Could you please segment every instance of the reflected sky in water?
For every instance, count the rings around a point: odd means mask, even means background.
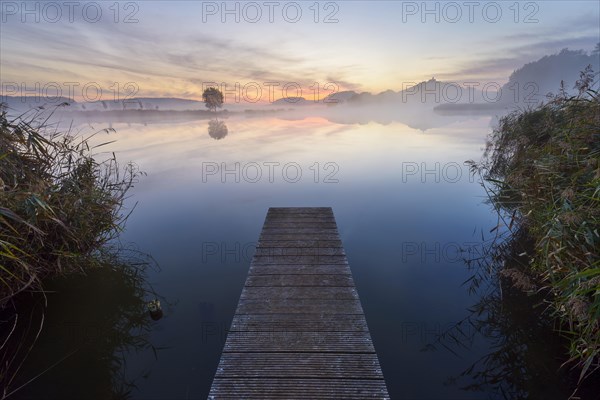
[[[486,351],[485,345],[460,359],[447,352],[421,352],[422,348],[442,331],[467,315],[466,308],[475,301],[460,284],[471,275],[460,260],[459,248],[474,248],[480,231],[494,225],[495,218],[484,203],[481,187],[469,176],[463,161],[479,158],[490,123],[489,117],[467,119],[423,132],[399,123],[351,125],[339,124],[317,117],[294,119],[232,117],[224,120],[229,134],[221,140],[215,140],[207,133],[208,120],[171,124],[113,124],[117,132],[96,140],[118,139],[102,149],[116,152],[119,161],[133,160],[149,175],[139,180],[129,204],[138,203],[121,240],[136,243],[140,250],[151,253],[163,270],[149,277],[154,289],[173,303],[152,334],[153,345],[170,348],[160,351],[156,362],[150,352],[131,356],[128,362],[131,376],[150,366],[150,375],[137,381],[139,398],[193,397],[207,394],[262,224],[269,206],[332,206],[392,398],[478,398],[443,382],[462,371]]]
[[[120,239],[124,245],[152,255],[162,270],[148,270],[148,281],[163,302],[164,318],[149,324],[142,345],[118,351],[124,367],[112,381],[125,380],[134,399],[168,399],[206,398],[268,208],[287,206],[333,206],[339,230],[392,399],[501,399],[497,387],[460,374],[486,355],[493,354],[498,341],[511,334],[490,326],[493,336],[464,331],[469,343],[446,350],[438,335],[456,330],[456,323],[472,316],[470,310],[479,300],[479,295],[470,295],[465,283],[472,275],[463,260],[476,258],[483,253],[482,239],[497,222],[494,212],[484,203],[485,195],[477,180],[469,175],[464,160],[479,159],[491,121],[490,117],[451,118],[439,127],[421,131],[398,122],[387,123],[341,124],[320,117],[249,118],[239,115],[219,119],[227,129],[227,136],[214,135],[207,119],[165,124],[96,123],[76,128],[82,135],[111,125],[117,132],[93,137],[96,144],[117,140],[95,150],[99,159],[115,152],[120,162],[135,161],[148,176],[141,177],[126,203],[129,209],[136,206]],[[116,305],[133,300],[99,280],[95,289],[81,298],[93,299],[92,292],[105,294],[104,301],[88,302],[86,318],[79,318],[69,310],[70,298],[82,297],[76,291],[85,285],[70,285],[63,295],[58,291],[50,296],[47,326],[63,326],[65,321],[75,321],[84,331],[97,328],[93,320],[118,320],[119,314],[102,307],[108,299]],[[508,362],[500,367],[523,378],[522,393],[544,393],[543,398],[565,398],[563,383],[551,375],[536,373],[541,365],[555,365],[551,353],[537,352],[530,364]],[[44,383],[72,379],[83,382],[108,372],[88,362],[77,365],[77,360],[94,357],[93,346],[76,358],[58,364],[23,393],[44,393]],[[27,373],[38,374],[36,366],[55,363],[56,351],[49,345],[56,330],[48,329],[37,346],[35,356]],[[479,392],[465,391],[460,387],[471,384],[480,388]],[[530,348],[528,343],[517,342],[509,348]],[[112,335],[113,329],[108,327],[95,336]],[[493,312],[484,309],[483,317]],[[530,367],[530,375],[521,374]]]

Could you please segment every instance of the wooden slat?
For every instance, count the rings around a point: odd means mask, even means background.
[[[257,275],[265,275],[284,274],[288,275],[299,274],[314,274],[321,275],[350,274],[350,270],[347,264],[329,264],[323,265],[314,263],[316,264],[253,264],[250,269],[250,273]]]
[[[289,264],[294,264],[298,265],[307,264],[347,264],[347,260],[345,255],[323,255],[318,254],[314,255],[291,255],[287,256],[269,255],[256,255],[252,258],[254,263],[267,264],[276,264],[280,265]]]
[[[270,208],[268,212],[222,354],[208,399],[389,399],[384,379],[370,335],[331,208]]]
[[[304,399],[308,400],[325,399],[363,400],[370,399],[389,399],[384,379],[372,380],[348,379],[333,378],[329,379],[293,379],[265,378],[246,379],[232,378],[225,379],[220,378],[217,385],[213,384],[208,400],[268,400],[291,399]]]
[[[297,331],[274,331],[272,332],[229,332],[223,351],[224,353],[229,352],[318,352],[327,353],[331,352],[360,353],[375,353],[370,337],[363,332],[319,332]]]
[[[243,289],[240,300],[247,299],[255,299],[259,300],[268,299],[272,300],[285,299],[302,299],[325,300],[355,300],[359,298],[355,288],[351,287],[329,287],[325,288],[319,287],[247,287]]]
[[[259,239],[259,243],[266,241],[279,241],[302,240],[329,241],[332,240],[339,240],[339,235],[336,233],[330,233],[322,232],[322,233],[306,235],[298,234],[285,234],[279,233],[261,234]]]
[[[274,248],[278,247],[289,248],[315,248],[313,247],[322,248],[343,248],[341,240],[325,240],[321,241],[317,240],[296,240],[270,241],[264,240],[266,241],[259,241],[257,244],[257,248]]]
[[[257,256],[269,256],[273,257],[278,256],[294,257],[305,256],[313,256],[329,255],[327,256],[336,255],[345,255],[344,247],[333,247],[335,246],[327,247],[323,246],[299,247],[271,246],[272,247],[261,246],[257,246],[255,254]]]
[[[332,219],[331,222],[313,222],[316,220],[311,218],[312,219],[275,219],[267,220],[268,225],[268,229],[291,229],[295,228],[304,229],[332,229],[337,230],[337,225]]]
[[[330,216],[334,216],[330,207],[292,207],[294,208],[286,207],[270,207],[268,211],[268,215],[275,214],[291,215],[296,214],[313,214],[324,213]]]
[[[318,314],[269,314],[235,315],[231,326],[230,331],[261,331],[265,332],[284,331],[301,331],[324,332],[334,331],[341,332],[368,332],[366,321],[363,315],[339,314],[327,314],[322,312]]]
[[[362,308],[359,300],[334,300],[312,299],[284,299],[278,298],[272,299],[271,298],[258,300],[248,299],[241,299],[236,310],[238,314],[273,313],[287,313],[291,314],[298,313],[319,313],[322,309],[326,309],[336,314],[362,314]]]
[[[290,224],[290,226],[282,227],[271,227],[263,229],[262,234],[268,235],[275,234],[294,234],[300,236],[309,236],[312,234],[319,234],[323,233],[330,234],[337,234],[338,232],[336,228],[328,228],[328,229],[317,227],[295,227],[294,224]]]
[[[224,353],[216,374],[218,378],[249,377],[258,378],[262,377],[299,378],[330,378],[381,379],[381,371],[376,354],[371,353],[367,354],[309,353],[256,353],[250,356],[246,353]]]
[[[332,219],[336,219],[330,209],[324,209],[320,210],[308,209],[304,211],[297,208],[293,211],[289,208],[280,212],[272,208],[270,208],[267,213],[266,218],[267,219],[274,217],[282,219],[291,218],[295,218],[299,215],[306,215],[310,218],[316,218],[313,216],[317,214],[323,216],[323,218]]]
[[[334,221],[330,222],[314,222],[313,223],[314,219],[302,218],[304,219],[284,219],[286,220],[274,219],[268,220],[264,223],[268,225],[264,228],[269,230],[278,229],[292,229],[296,228],[302,230],[315,230],[319,229],[330,230],[337,230],[337,226]]]
[[[296,274],[289,274],[287,275],[249,275],[246,282],[246,286],[331,286],[341,286],[354,287],[354,283],[351,275],[332,274],[328,275],[320,275],[306,274],[302,275]]]

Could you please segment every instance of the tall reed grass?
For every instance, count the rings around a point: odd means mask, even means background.
[[[597,76],[587,67],[576,85],[579,94],[570,97],[563,88],[545,104],[536,108],[516,111],[502,118],[489,138],[483,158],[479,163],[469,162],[472,172],[480,174],[493,203],[502,217],[504,228],[509,230],[513,241],[532,241],[534,250],[524,255],[528,261],[516,267],[506,267],[500,273],[511,280],[515,286],[530,292],[544,293],[546,308],[558,321],[557,329],[569,339],[568,359],[566,364],[578,368],[580,381],[600,368],[600,107]]]
[[[58,132],[38,115],[23,116],[9,121],[6,111],[0,109],[0,307],[19,292],[30,289],[40,289],[44,278],[59,274],[64,274],[81,269],[82,265],[93,266],[101,257],[104,246],[120,232],[126,217],[122,212],[123,201],[140,174],[136,166],[130,163],[121,168],[113,155],[105,161],[99,162],[93,156],[93,150],[107,143],[90,146],[91,135],[84,137]]]
[[[101,268],[110,269],[139,297],[138,302],[143,310],[143,294],[147,291],[144,279],[144,268],[152,263],[121,259],[119,248],[113,241],[122,230],[128,215],[124,213],[123,205],[128,192],[142,174],[133,162],[120,167],[113,152],[101,162],[93,154],[110,141],[92,145],[92,136],[113,131],[107,129],[85,136],[59,131],[49,121],[52,114],[38,109],[10,119],[0,103],[0,312],[2,316],[0,381],[4,382],[0,398],[11,395],[24,385],[14,388],[14,383],[19,381],[19,371],[41,333],[44,322],[44,311],[39,318],[28,317],[26,293],[44,297],[44,281],[76,272],[84,273]]]

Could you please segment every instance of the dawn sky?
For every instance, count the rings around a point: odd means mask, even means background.
[[[1,1],[0,76],[3,94],[13,94],[14,82],[32,88],[56,82],[67,96],[71,86],[75,99],[81,97],[82,87],[91,82],[103,89],[104,100],[118,87],[121,94],[127,94],[126,83],[135,82],[137,97],[176,97],[200,99],[203,85],[209,82],[225,83],[233,90],[237,82],[248,90],[247,97],[255,98],[258,85],[262,93],[260,101],[268,101],[270,89],[274,98],[282,97],[281,87],[288,84],[288,96],[294,95],[298,84],[304,97],[312,97],[318,82],[320,98],[328,94],[326,83],[334,82],[339,90],[380,92],[387,89],[400,90],[407,84],[435,77],[447,81],[495,81],[503,84],[511,72],[522,65],[565,48],[591,51],[599,40],[600,7],[598,1],[494,2],[403,2],[398,1],[262,2],[143,1],[135,2],[21,2]]]

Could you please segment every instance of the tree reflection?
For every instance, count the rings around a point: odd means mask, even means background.
[[[22,296],[12,310],[3,310],[2,327],[15,328],[10,332],[2,333],[1,339],[6,346],[3,350],[2,361],[12,361],[7,369],[3,364],[2,377],[5,395],[14,393],[15,398],[98,399],[119,399],[130,398],[136,380],[125,376],[125,354],[132,351],[153,350],[156,357],[156,350],[149,341],[149,334],[154,324],[148,313],[147,302],[155,296],[146,281],[143,267],[149,265],[147,260],[137,258],[90,270],[84,274],[68,276],[53,280],[45,286],[46,294],[29,293]]]
[[[219,121],[218,119],[213,119],[209,121],[208,128],[208,132],[210,137],[216,140],[220,140],[224,138],[228,135],[228,129],[226,125],[223,121]]]

